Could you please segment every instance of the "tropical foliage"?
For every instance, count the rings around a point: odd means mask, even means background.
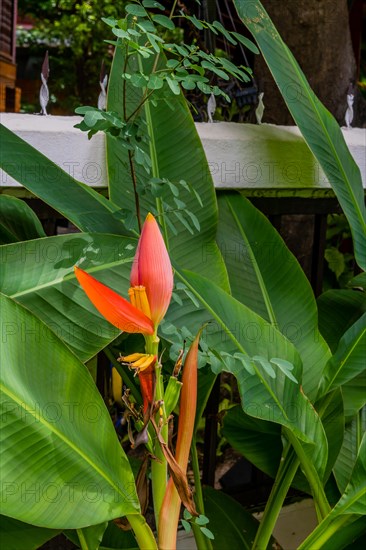
[[[92,136],[97,130],[107,133],[108,199],[73,179],[19,137],[0,125],[3,170],[74,223],[80,232],[46,238],[38,220],[23,202],[3,195],[0,206],[6,214],[0,224],[2,270],[0,277],[2,328],[2,536],[7,548],[36,548],[62,530],[83,549],[112,548],[174,548],[181,504],[185,507],[181,525],[193,530],[198,548],[273,548],[272,531],[290,486],[302,489],[313,498],[320,523],[300,548],[349,548],[365,531],[365,404],[366,297],[364,272],[350,282],[347,289],[327,291],[317,301],[298,263],[267,219],[239,194],[223,193],[216,198],[205,156],[180,88],[198,87],[203,93],[221,94],[207,79],[207,70],[245,79],[246,69],[229,66],[216,56],[208,57],[194,46],[166,44],[158,28],[173,28],[176,14],[155,1],[145,0],[127,5],[124,19],[107,18],[116,46],[106,111],[83,106],[81,128]],[[290,81],[301,87],[302,101],[289,106],[308,144],[327,175],[349,220],[359,266],[364,269],[365,214],[360,174],[333,119],[315,97],[259,1],[236,0],[238,12],[256,40],[281,89]],[[211,489],[202,490],[194,435],[216,376],[225,371],[236,377],[241,401],[224,415],[223,433],[232,446],[275,481],[260,525],[234,500]],[[145,448],[143,461],[137,466],[124,452],[87,362],[103,349],[112,362],[115,399],[124,405],[123,417],[132,445]],[[152,482],[156,537],[145,519],[149,469]],[[189,450],[194,478],[193,496],[186,478]],[[50,169],[57,175],[51,189],[45,176]],[[175,446],[168,437],[179,428]],[[231,39],[248,44],[244,37],[229,35]],[[37,163],[43,169],[38,171],[24,169]],[[213,23],[212,32],[228,32]],[[193,19],[195,26],[209,24]]]

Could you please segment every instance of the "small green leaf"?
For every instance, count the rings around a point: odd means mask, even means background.
[[[240,361],[241,363],[244,367],[247,372],[251,375],[255,375],[256,373],[250,358],[241,353],[236,352],[235,354],[234,352],[234,358]]]
[[[168,17],[167,16],[158,14],[159,15],[153,15],[152,18],[154,22],[170,30],[174,30],[175,29],[175,25],[173,21]]]
[[[173,69],[177,67],[180,63],[177,59],[171,59],[167,61],[166,66]]]
[[[158,2],[154,0],[143,0],[142,3],[145,8],[153,8],[161,10],[165,10],[165,7],[161,4]]]
[[[178,208],[181,209],[181,210],[186,208],[186,203],[182,201],[177,198],[174,198],[174,201]]]
[[[205,516],[204,515],[200,515],[195,519],[195,523],[198,525],[203,526],[209,523],[209,519]]]
[[[141,73],[135,73],[131,75],[131,79],[130,80],[133,86],[138,87],[145,87],[147,83],[148,79],[147,76]]]
[[[197,230],[198,231],[200,231],[200,225],[199,221],[197,217],[194,213],[189,210],[186,209],[185,211],[186,213],[190,218],[193,224]]]
[[[141,36],[141,33],[135,29],[133,28],[129,28],[127,31],[130,36],[139,37]]]
[[[187,77],[187,78],[181,81],[181,83],[182,87],[186,90],[193,90],[196,88],[196,84],[195,83],[191,78]]]
[[[75,113],[83,115],[90,111],[97,111],[99,110],[95,107],[87,106],[80,106],[75,109]]]
[[[208,538],[212,540],[214,540],[214,535],[210,530],[205,527],[200,527],[201,532]]]
[[[113,17],[107,18],[102,17],[101,20],[106,24],[111,27],[113,27],[117,25],[117,20],[114,18]]]
[[[129,38],[129,35],[125,30],[115,27],[112,30],[113,34],[114,34],[119,38]]]
[[[158,36],[154,34],[152,34],[148,32],[147,35],[147,37],[154,50],[157,52],[155,53],[160,53],[160,48],[158,42],[163,42],[163,40]]]
[[[211,87],[206,84],[206,83],[198,81],[197,83],[197,87],[204,93],[206,94],[210,94],[211,92]]]
[[[126,12],[131,15],[139,17],[147,17],[148,15],[145,9],[141,6],[137,4],[128,4],[125,8]]]
[[[138,27],[144,32],[150,32],[155,33],[156,31],[156,29],[152,22],[148,20],[141,20],[137,23],[137,27]]]
[[[192,292],[188,289],[186,285],[182,283],[177,283],[176,287],[180,290],[183,290],[185,293],[190,299],[196,307],[196,308],[200,307],[200,305],[198,301]]]
[[[175,48],[178,52],[178,53],[184,57],[187,57],[185,56],[189,55],[189,51],[181,45],[175,44]]]
[[[294,368],[294,365],[293,365],[288,361],[278,358],[271,358],[270,361],[273,365],[274,364],[279,367],[284,374],[291,380],[297,384],[298,384],[298,380],[295,378],[291,372]]]
[[[202,60],[202,67],[203,67],[212,72],[213,72],[225,80],[229,80],[229,77],[225,72],[218,68],[216,66],[209,62],[204,60],[203,62]]]
[[[187,16],[187,19],[199,30],[203,30],[205,27],[201,21],[197,19],[195,15],[191,16]]]
[[[156,90],[162,88],[164,83],[162,78],[161,78],[155,74],[151,74],[149,78],[149,80],[147,84],[147,88]]]
[[[268,360],[261,356],[260,356],[255,355],[252,359],[261,365],[266,372],[270,377],[274,379],[276,378],[276,374],[273,368]]]
[[[178,305],[183,306],[183,302],[180,297],[177,293],[173,292],[172,294],[172,298]]]
[[[176,185],[174,185],[171,181],[167,180],[166,181],[174,197],[178,197],[179,195],[179,191]]]
[[[213,25],[214,24],[212,24],[208,22],[206,22],[207,27],[216,35],[218,35],[218,33],[216,29]]]
[[[183,513],[183,517],[187,520],[193,519],[192,518],[192,514],[185,508]]]
[[[193,231],[189,224],[185,219],[181,212],[176,210],[175,209],[174,214],[175,216],[190,233],[193,234]]]
[[[166,80],[172,92],[176,95],[180,95],[180,89],[179,85],[177,81],[169,77],[167,77]]]
[[[228,42],[233,43],[231,44],[235,45],[237,44],[236,40],[233,39],[231,35],[223,26],[220,22],[216,21],[214,21],[213,24],[214,27],[221,32]]]
[[[181,523],[187,533],[189,533],[191,530],[191,526],[189,522],[183,519],[181,519]]]
[[[232,32],[232,35],[240,42],[251,51],[256,54],[258,54],[260,53],[256,45],[250,40],[244,36],[236,32]]]
[[[104,119],[104,117],[103,113],[97,110],[95,111],[90,111],[86,112],[84,117],[84,121],[87,126],[91,128],[92,127],[99,121]]]

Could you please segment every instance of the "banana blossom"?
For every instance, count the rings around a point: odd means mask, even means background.
[[[144,223],[138,244],[130,275],[129,301],[81,269],[75,266],[75,274],[81,286],[97,310],[112,324],[122,331],[143,334],[145,338],[147,356],[142,354],[138,357],[134,354],[123,359],[130,364],[130,368],[136,368],[143,391],[144,407],[145,412],[153,397],[153,376],[156,358],[151,349],[158,340],[156,335],[158,326],[167,311],[171,298],[173,286],[173,276],[172,267],[166,247],[158,225],[153,215],[149,213]],[[151,352],[154,358],[153,362],[151,358]]]

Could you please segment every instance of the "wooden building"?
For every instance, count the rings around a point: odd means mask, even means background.
[[[20,108],[21,89],[16,87],[16,65],[15,61],[16,43],[17,0],[0,0],[0,112],[19,112]]]

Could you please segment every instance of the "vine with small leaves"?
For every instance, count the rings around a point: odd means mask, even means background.
[[[141,230],[140,195],[150,195],[161,206],[154,213],[158,215],[164,212],[164,220],[173,234],[177,234],[176,222],[192,234],[200,229],[199,221],[196,215],[187,208],[187,203],[180,198],[181,190],[190,191],[202,207],[202,201],[190,183],[184,180],[172,181],[160,174],[154,174],[153,160],[150,152],[146,117],[140,116],[143,111],[149,104],[156,105],[156,92],[159,91],[159,101],[163,100],[169,108],[174,110],[172,95],[180,95],[182,89],[188,91],[197,90],[205,95],[221,96],[230,103],[230,97],[218,85],[210,83],[213,77],[226,81],[233,78],[240,82],[249,82],[252,70],[243,66],[237,66],[225,57],[204,51],[196,44],[176,43],[166,40],[166,34],[176,30],[176,22],[184,20],[199,30],[207,29],[216,35],[220,34],[233,45],[240,43],[257,53],[257,48],[250,40],[236,32],[227,31],[217,20],[211,23],[200,19],[181,10],[176,14],[176,1],[170,10],[156,0],[143,0],[125,5],[125,18],[104,18],[105,25],[109,26],[116,39],[105,41],[122,50],[124,57],[124,65],[121,77],[123,81],[123,118],[116,112],[86,106],[77,108],[76,113],[84,116],[82,121],[75,126],[88,133],[89,138],[101,131],[117,139],[121,147],[127,151],[128,167],[132,179],[135,207],[135,213],[122,209],[120,214],[127,230]],[[129,113],[128,109],[128,84],[142,95]],[[137,165],[142,168],[146,178],[138,177]]]

